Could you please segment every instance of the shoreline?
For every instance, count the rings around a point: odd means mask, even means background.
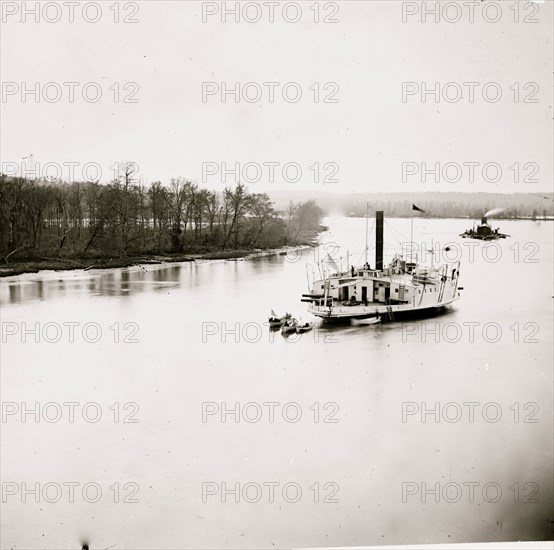
[[[90,259],[48,258],[15,262],[11,264],[0,264],[0,278],[13,277],[26,274],[34,274],[46,271],[76,271],[81,270],[86,271],[98,269],[118,269],[142,265],[158,265],[166,263],[184,263],[216,261],[226,260],[230,261],[254,259],[264,257],[283,255],[287,255],[289,251],[303,250],[316,247],[317,243],[293,245],[272,249],[262,249],[227,251],[222,251],[194,254],[158,255],[144,255],[125,258],[98,258],[94,260]]]

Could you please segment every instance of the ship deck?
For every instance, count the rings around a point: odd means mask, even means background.
[[[382,276],[360,274],[356,273],[353,277],[350,273],[340,273],[342,274],[333,275],[331,278],[332,283],[336,283],[339,281],[343,281],[340,286],[349,285],[353,285],[363,281],[375,281],[385,283],[391,283],[408,287],[411,287],[424,284],[423,282],[417,280],[417,274],[414,280],[414,274],[401,273],[403,274],[380,275]],[[440,282],[436,279],[429,278],[425,282],[426,285],[434,285]]]

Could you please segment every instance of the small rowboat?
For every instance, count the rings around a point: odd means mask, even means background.
[[[296,319],[293,318],[288,320],[283,324],[281,328],[281,333],[284,334],[282,335],[291,333],[296,332],[298,324],[296,320]]]
[[[352,319],[351,318],[350,323],[355,326],[364,326],[377,324],[381,322],[381,318],[379,317],[370,317],[372,318],[362,319]]]
[[[308,322],[297,326],[295,330],[299,333],[304,333],[309,331],[313,329],[314,325],[314,323],[310,323]]]
[[[269,327],[273,329],[277,329],[281,327],[285,322],[291,319],[291,315],[288,313],[281,317],[278,317],[272,310],[271,315],[268,320],[269,326]]]

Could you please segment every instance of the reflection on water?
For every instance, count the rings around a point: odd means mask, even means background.
[[[282,265],[288,261],[282,256],[267,256],[245,261],[210,261],[188,262],[180,264],[167,264],[143,265],[120,269],[79,271],[43,272],[35,274],[4,278],[0,287],[0,299],[2,304],[16,304],[38,300],[47,300],[72,295],[78,295],[86,291],[93,296],[129,296],[139,293],[161,291],[171,288],[184,287],[192,288],[212,284],[218,280],[218,272],[225,265],[227,281],[231,272],[233,281],[241,276],[241,265],[246,264],[253,274],[267,272],[267,266]]]
[[[470,259],[468,246],[462,247],[461,283],[464,297],[438,317],[366,326],[320,326],[305,335],[284,338],[264,325],[271,309],[311,320],[299,298],[307,287],[306,263],[318,256],[317,251],[238,262],[207,262],[138,266],[127,269],[42,273],[1,280],[2,322],[19,329],[2,344],[1,400],[30,406],[55,402],[100,403],[103,414],[100,423],[23,421],[17,416],[2,425],[2,469],[4,481],[99,483],[105,497],[95,505],[83,501],[50,503],[12,497],[2,505],[2,547],[46,548],[74,547],[84,536],[93,547],[162,548],[249,548],[551,539],[552,479],[552,225],[527,222],[502,222],[502,230],[514,236],[497,244],[502,256],[495,263],[485,260],[481,242]],[[295,504],[281,501],[252,503],[214,497],[202,502],[201,483],[296,482],[303,488],[303,498]],[[303,414],[299,422],[252,422],[201,418],[204,403],[299,403]],[[504,493],[499,503],[463,499],[455,503],[416,496],[403,503],[401,487],[403,483],[499,483]],[[498,403],[503,413],[499,422],[487,422],[478,414],[474,422],[402,418],[402,403],[433,406],[437,403]],[[364,219],[332,219],[322,239],[327,252],[337,243],[350,249],[350,262],[363,263]],[[413,235],[427,244],[459,243],[466,220],[416,220]],[[386,253],[390,259],[400,238],[410,233],[410,220],[389,220],[385,228]],[[139,503],[114,503],[111,487],[115,482],[139,484]],[[313,483],[337,483],[339,503],[313,503]],[[62,331],[60,341],[48,342],[40,327],[70,322],[76,325],[74,342]],[[113,422],[113,404],[138,403],[138,423]],[[539,503],[514,502],[513,484],[538,483]],[[338,423],[313,422],[314,404],[338,403]],[[538,423],[513,422],[514,404],[538,404]],[[539,244],[536,263],[514,260],[514,245]],[[503,331],[497,343],[485,340],[481,328],[495,322]],[[86,342],[81,327],[93,322],[102,330],[97,342]],[[21,323],[39,327],[39,334],[22,341]],[[537,343],[524,343],[528,323],[537,324]],[[461,328],[460,340],[454,343],[446,326]],[[132,328],[137,343],[126,343]],[[476,327],[471,342],[467,326]],[[517,322],[519,343],[514,337]]]
[[[124,296],[145,291],[149,292],[164,288],[178,285],[182,280],[181,270],[187,270],[189,265],[182,265],[137,267],[117,270],[92,270],[88,272],[55,272],[56,278],[50,278],[47,272],[35,275],[36,279],[30,278],[23,283],[12,277],[8,278],[1,287],[0,296],[2,303],[9,303],[13,304],[37,300],[43,300],[55,298],[63,294],[79,294],[85,291],[92,295],[101,296]]]

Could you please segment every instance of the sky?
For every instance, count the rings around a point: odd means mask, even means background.
[[[2,2],[1,57],[2,96],[0,157],[4,173],[30,171],[28,156],[32,153],[36,171],[69,179],[71,162],[75,179],[112,179],[118,164],[133,160],[138,166],[137,178],[146,183],[183,176],[217,191],[240,180],[254,193],[278,189],[340,192],[431,191],[547,192],[553,188],[552,71],[553,2],[536,4],[508,2],[474,2],[473,22],[464,2],[422,20],[423,3],[388,1],[316,2],[278,3],[270,21],[270,7],[265,2],[240,2],[239,23],[231,13],[223,20],[223,9],[232,10],[237,2],[174,1],[120,2],[117,14],[112,1],[97,3],[101,11],[76,7],[71,22],[69,8],[61,2],[24,17],[24,9],[31,10],[36,2]],[[421,94],[425,89],[439,89],[439,97]],[[37,89],[40,97],[22,92]],[[241,94],[235,102],[236,83]]]

